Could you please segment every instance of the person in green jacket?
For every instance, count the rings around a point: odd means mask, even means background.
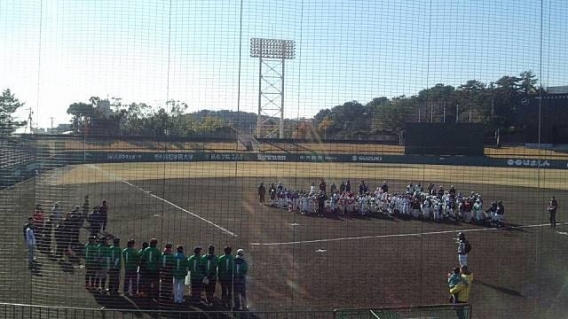
[[[207,306],[209,307],[213,306],[213,296],[215,292],[217,277],[218,258],[215,254],[215,250],[214,246],[209,246],[208,250],[208,254],[203,256],[203,261],[205,273],[205,277],[207,278],[205,288]]]
[[[185,290],[185,279],[189,270],[189,263],[187,258],[184,254],[184,249],[182,245],[178,245],[176,251],[174,255],[174,265],[172,270],[173,280],[173,285],[174,303],[179,304],[185,303],[183,298]]]
[[[160,278],[161,282],[160,295],[160,299],[165,301],[172,299],[173,285],[173,277],[172,273],[174,264],[174,257],[172,249],[173,245],[169,242],[165,247],[163,252],[162,252],[160,264]]]
[[[234,261],[234,281],[235,301],[235,305],[234,310],[247,310],[246,293],[246,278],[248,271],[248,265],[244,257],[244,249],[237,249],[237,255]]]
[[[203,289],[203,282],[205,275],[201,254],[201,247],[194,247],[194,255],[190,256],[188,260],[189,266],[190,275],[191,283],[191,300],[193,303],[197,303],[201,302],[201,296]]]
[[[108,272],[110,268],[110,248],[107,243],[107,237],[102,237],[100,242],[97,246],[97,250],[98,254],[97,257],[98,265],[98,269],[96,278],[95,287],[98,288],[99,292],[102,293],[106,292],[106,284]]]
[[[147,287],[146,287],[149,291],[148,297],[155,299],[158,297],[159,281],[159,265],[161,254],[157,247],[158,240],[154,238],[150,240],[150,246],[144,250],[142,254],[141,261],[145,267],[145,274]]]
[[[232,253],[232,249],[229,245],[224,248],[224,255],[220,256],[218,260],[218,278],[221,285],[222,291],[222,295],[221,299],[223,304],[230,309],[232,307],[231,302],[232,298],[233,280],[234,258],[231,253]]]
[[[140,257],[138,251],[134,249],[135,241],[134,239],[130,239],[127,243],[127,247],[122,252],[122,259],[124,263],[124,267],[125,271],[124,278],[123,293],[126,295],[133,296],[137,294],[137,270],[139,262]]]
[[[109,293],[112,295],[118,295],[119,287],[120,283],[121,261],[121,256],[122,250],[120,247],[120,238],[113,238],[113,246],[109,247],[110,260],[109,258],[110,263],[109,274]]]
[[[96,237],[90,236],[88,242],[85,246],[84,252],[85,258],[85,267],[86,271],[85,276],[85,289],[89,290],[95,287],[96,277],[98,266],[97,258],[98,254],[98,248],[95,241]]]

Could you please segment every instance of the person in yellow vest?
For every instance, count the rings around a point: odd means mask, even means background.
[[[450,289],[450,294],[456,296],[455,303],[469,303],[469,297],[470,291],[473,281],[473,273],[469,270],[467,266],[461,266],[461,276],[463,280],[457,284],[457,285]],[[458,318],[462,319],[466,319],[464,308],[457,308],[457,314]]]

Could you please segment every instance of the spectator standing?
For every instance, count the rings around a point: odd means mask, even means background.
[[[137,280],[137,268],[139,264],[140,257],[137,250],[134,247],[135,243],[135,239],[130,239],[127,243],[127,247],[122,252],[122,258],[124,265],[125,272],[124,273],[124,278],[123,293],[129,296],[133,296],[137,294],[138,285]]]
[[[44,252],[50,254],[51,252],[52,234],[53,226],[52,217],[51,215],[47,218],[45,218],[42,229],[43,230],[42,235],[42,237],[40,241],[40,245],[39,249]]]
[[[148,297],[154,299],[158,298],[159,294],[159,263],[161,254],[157,247],[158,240],[154,238],[150,242],[149,247],[145,249],[142,255],[142,261],[145,266],[145,276],[148,280],[144,283],[147,284],[148,293]]]
[[[35,265],[34,262],[35,258],[34,256],[34,252],[36,245],[36,239],[34,231],[34,225],[30,225],[30,226],[26,228],[26,244],[28,251],[28,269],[33,270]]]
[[[190,275],[191,283],[191,299],[193,303],[199,303],[201,300],[201,296],[203,288],[203,282],[205,277],[203,264],[202,260],[201,253],[202,248],[198,246],[194,248],[194,255],[190,256],[188,260],[189,266]]]
[[[183,298],[185,290],[185,279],[189,270],[189,265],[187,257],[184,254],[184,250],[182,245],[178,245],[176,249],[176,253],[174,256],[174,264],[172,273],[173,277],[173,285],[174,303],[179,304],[185,303]]]
[[[82,205],[82,209],[83,219],[86,219],[88,215],[90,207],[89,195],[85,195],[84,197],[84,201]],[[79,208],[78,206],[74,207],[76,208],[77,212],[79,212]]]
[[[556,226],[556,215],[558,207],[558,203],[555,197],[556,196],[552,196],[547,209],[549,213],[549,217],[550,225],[551,228],[555,228]]]
[[[110,258],[109,277],[109,294],[114,295],[118,295],[119,287],[120,283],[121,261],[122,250],[120,247],[120,238],[113,238],[113,245],[109,249]]]
[[[259,204],[261,205],[264,205],[265,201],[266,189],[263,183],[260,183],[260,185],[258,188]]]
[[[98,206],[94,206],[92,212],[88,215],[87,220],[89,224],[89,228],[90,236],[93,236],[98,237],[98,235],[100,231],[102,218],[101,217],[100,209]]]
[[[100,228],[101,233],[106,233],[106,229],[108,218],[108,205],[106,200],[103,200],[99,208],[100,215],[101,229]]]
[[[244,249],[237,249],[237,255],[234,261],[235,266],[234,275],[235,306],[233,310],[247,310],[246,291],[246,278],[248,271],[248,265],[244,257]]]
[[[74,210],[67,216],[66,221],[66,229],[69,234],[69,242],[70,246],[76,246],[79,242],[79,236],[80,228],[82,227],[84,219],[87,214],[83,215],[79,210],[80,209],[77,205]]]
[[[167,243],[163,251],[161,256],[160,267],[160,279],[161,283],[160,292],[160,299],[166,301],[172,299],[173,287],[173,271],[174,263],[173,246],[171,243]]]
[[[34,234],[37,240],[41,241],[42,238],[43,228],[46,217],[45,213],[42,208],[38,203],[35,207],[32,217],[33,217],[33,228]],[[37,243],[40,244],[41,246],[41,243]]]
[[[220,256],[218,260],[218,278],[220,282],[222,291],[222,295],[221,300],[223,304],[229,308],[233,307],[231,304],[233,285],[233,277],[234,263],[234,259],[231,253],[233,249],[229,246],[224,247],[224,255]]]
[[[68,223],[69,223],[68,219],[64,219],[55,229],[56,250],[55,256],[60,262],[64,261],[64,253],[68,250],[69,246],[70,238],[70,233]]]
[[[217,276],[218,258],[215,254],[215,250],[214,246],[208,246],[208,254],[203,257],[203,261],[205,270],[205,277],[207,278],[207,282],[205,286],[206,298],[207,306],[211,307],[213,304],[213,294],[214,296],[217,280]]]
[[[60,206],[60,202],[58,201],[56,202],[54,202],[54,204],[51,209],[52,222],[54,227],[58,226],[62,219],[62,212]]]
[[[33,225],[33,217],[28,217],[28,218],[27,222],[23,225],[23,234],[24,242],[27,243],[27,239],[26,234],[28,228]]]

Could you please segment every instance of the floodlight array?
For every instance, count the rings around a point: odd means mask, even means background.
[[[271,39],[255,38],[251,38],[250,43],[250,53],[251,57],[267,58],[284,59],[295,59],[295,41],[291,40]]]

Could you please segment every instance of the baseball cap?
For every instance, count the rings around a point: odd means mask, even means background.
[[[238,249],[237,251],[237,255],[242,256],[244,256],[244,250],[242,249]]]

